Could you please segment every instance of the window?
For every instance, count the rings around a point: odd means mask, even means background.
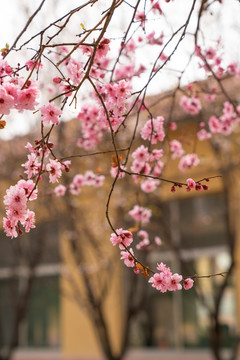
[[[21,323],[19,331],[19,338],[18,347],[56,347],[60,345],[59,318],[59,276],[44,276],[35,279],[29,303],[27,310],[26,316]],[[0,346],[3,347],[8,345],[10,341],[16,312],[16,302],[17,296],[13,295],[18,293],[25,279],[18,278],[17,280],[9,280],[9,279],[0,281],[0,286],[1,290],[0,295],[0,321],[1,327]]]
[[[33,265],[36,276],[34,278],[31,290],[31,295],[24,304],[27,308],[26,314],[21,322],[19,331],[18,342],[18,347],[54,347],[59,346],[60,341],[59,324],[59,299],[60,295],[59,290],[60,259],[59,250],[59,240],[57,223],[51,222],[40,225],[30,233],[15,239],[9,239],[4,236],[0,238],[0,349],[8,345],[11,340],[11,336],[15,322],[16,308],[19,301],[19,297],[22,293],[27,284],[31,267]]]

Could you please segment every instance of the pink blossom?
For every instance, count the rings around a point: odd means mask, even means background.
[[[162,10],[158,2],[155,2],[152,7],[153,12],[158,14],[161,15],[163,14]]]
[[[139,230],[137,233],[138,238],[141,240],[145,239],[149,237],[148,232],[144,230]]]
[[[21,165],[26,168],[26,171],[23,171],[28,175],[28,179],[32,178],[31,177],[36,175],[39,171],[41,165],[38,161],[37,156],[35,153],[32,153],[27,156],[28,157],[28,161],[25,163]]]
[[[146,17],[144,11],[137,11],[135,18],[136,20],[141,22],[141,26],[143,27],[145,23],[146,19]]]
[[[19,220],[21,222],[25,220],[27,211],[26,205],[24,206],[20,206],[15,203],[16,204],[11,204],[11,206],[8,206],[6,212],[8,219],[12,222],[10,223],[16,226]]]
[[[237,64],[238,63],[234,62],[230,64],[229,64],[227,68],[227,70],[230,75],[234,75],[236,73],[237,69]]]
[[[69,190],[72,195],[77,195],[81,192],[82,188],[75,183],[73,181],[69,186]]]
[[[215,101],[216,95],[214,94],[204,94],[204,100],[208,102],[211,102]]]
[[[165,137],[164,126],[163,128],[164,118],[161,116],[156,117],[158,118],[148,120],[145,124],[141,131],[141,136],[144,140],[148,140],[151,141],[151,144],[155,144],[159,141],[163,141]]]
[[[129,79],[133,79],[131,78],[135,75],[137,75],[135,68],[135,63],[130,63],[132,64],[118,64],[115,71],[115,76],[116,80],[120,80],[127,77]],[[131,55],[130,54],[126,55],[127,56]]]
[[[200,141],[203,141],[208,139],[212,137],[212,134],[208,132],[204,129],[201,129],[201,130],[197,132],[197,136]]]
[[[13,71],[12,67],[9,65],[7,61],[0,59],[0,76],[9,75],[11,75]]]
[[[129,215],[132,216],[135,221],[140,222],[143,224],[144,224],[148,223],[152,214],[151,210],[140,206],[139,205],[135,205],[133,209],[129,211]]]
[[[216,133],[220,132],[221,126],[219,120],[216,116],[211,116],[209,119],[208,125],[209,123],[209,128],[212,134],[216,134]]]
[[[153,149],[151,153],[150,152],[149,161],[152,162],[156,160],[159,160],[163,155],[163,149]]]
[[[54,95],[56,92],[56,88],[51,84],[49,84],[46,89],[48,89],[46,90],[50,93],[48,94]]]
[[[110,172],[111,175],[114,179],[117,175],[118,171],[118,166],[112,166]],[[118,179],[124,178],[126,174],[123,170],[122,172],[121,170],[118,175]],[[126,167],[122,165],[121,164],[121,168],[124,170],[126,169]]]
[[[35,151],[36,153],[35,148],[31,143],[27,142],[27,145],[26,143],[25,148],[27,148],[28,149],[30,153],[35,153]]]
[[[97,48],[95,61],[98,61],[100,58],[105,57],[106,57],[107,54],[110,49],[109,43],[110,45],[110,40],[106,38],[103,38]]]
[[[85,184],[85,177],[81,174],[76,174],[74,177],[72,182],[69,187],[69,190],[72,195],[78,195],[81,191],[82,188]]]
[[[134,267],[135,265],[135,261],[133,257],[134,255],[134,253],[131,247],[129,250],[131,252],[125,251],[121,251],[121,260],[124,260],[125,265],[128,267]]]
[[[61,83],[62,79],[59,77],[55,77],[52,79],[55,84],[57,84]]]
[[[198,97],[197,96],[191,97],[182,96],[181,101],[180,99],[180,104],[186,112],[192,115],[198,114],[202,108],[201,103]]]
[[[95,182],[96,174],[95,176],[94,172],[89,170],[90,171],[86,171],[84,177],[84,184],[88,186],[94,186]]]
[[[175,131],[177,129],[177,125],[176,122],[173,122],[169,123],[169,129],[173,131]]]
[[[144,163],[149,160],[149,155],[148,148],[143,145],[139,146],[132,154],[132,157],[140,163]]]
[[[174,139],[175,140],[170,141],[169,146],[170,144],[170,150],[172,153],[172,159],[175,159],[181,157],[184,153],[185,152],[183,148],[182,149],[182,145],[178,140]]]
[[[163,293],[165,293],[166,292],[168,288],[168,284],[169,278],[164,275],[164,273],[160,272],[162,273],[156,273],[149,279],[149,283],[152,283],[152,286],[158,290],[159,290]]]
[[[4,197],[4,203],[7,207],[9,209],[14,212],[14,211],[18,210],[22,212],[23,210],[24,212],[26,208],[27,198],[25,190],[16,185],[14,186],[10,186],[9,190],[8,188]]]
[[[127,54],[130,52],[135,53],[136,49],[136,47],[137,47],[134,39],[132,37],[125,45],[124,49]]]
[[[66,83],[60,83],[59,90],[64,93],[65,97],[70,97],[72,94],[72,86],[70,84]]]
[[[94,182],[93,187],[95,187],[95,188],[103,186],[104,180],[105,180],[105,176],[103,175],[99,175],[97,176],[96,174]]]
[[[69,172],[70,170],[71,161],[69,160],[64,160],[66,161],[61,162],[61,170],[64,171]]]
[[[15,105],[16,109],[20,112],[24,110],[35,110],[35,107],[38,105],[37,98],[39,94],[39,91],[34,81],[29,81],[25,87],[25,88],[18,91],[17,101]],[[20,81],[19,86],[21,86],[21,82]]]
[[[194,283],[193,279],[189,278],[185,279],[183,281],[183,286],[185,290],[188,290],[192,288]]]
[[[50,123],[57,125],[59,124],[59,116],[61,116],[62,112],[62,110],[57,107],[52,103],[49,103],[41,107],[41,112],[43,125],[47,125]]]
[[[186,170],[196,166],[200,163],[200,161],[197,155],[197,154],[192,153],[194,154],[188,154],[182,157],[180,161],[178,166],[180,170],[184,172]]]
[[[121,227],[120,229],[116,229],[116,234],[114,233],[111,234],[110,240],[114,246],[117,244],[119,244],[119,248],[122,250],[123,250],[131,244],[133,240],[131,232],[127,230],[123,230]]]
[[[140,186],[141,186],[142,191],[147,192],[145,193],[149,193],[155,191],[157,187],[160,183],[160,181],[158,180],[149,178],[149,179],[142,181]]]
[[[34,189],[34,188],[35,186],[34,182],[31,180],[26,180],[20,179],[17,184],[19,188],[20,188],[24,189],[26,197],[31,201],[31,200],[35,200],[37,197],[38,190],[37,188]],[[33,188],[34,190],[33,192]],[[30,198],[29,196],[30,194]]]
[[[154,241],[154,242],[157,246],[161,246],[162,245],[162,241],[160,237],[159,236],[155,236]]]
[[[4,87],[0,87],[0,114],[3,114],[7,115],[11,112],[10,111],[14,106],[14,98],[10,95],[7,92]]]
[[[61,177],[62,173],[61,167],[61,163],[60,162],[56,160],[50,159],[48,164],[46,166],[46,170],[49,174],[49,179],[50,183],[53,183],[58,182],[58,178]]]
[[[225,101],[223,105],[223,113],[226,114],[230,114],[228,115],[233,116],[234,114],[234,108],[232,104],[230,102],[226,101]]]
[[[62,184],[58,185],[56,188],[55,186],[54,193],[57,194],[55,195],[59,197],[60,196],[64,196],[66,192],[67,188],[63,185]]]
[[[41,62],[37,62],[37,63],[36,65],[36,61],[32,60],[30,60],[26,62],[26,69],[28,70],[32,70],[34,67],[35,65],[35,69],[43,68],[43,64]]]
[[[182,284],[181,286],[180,281],[182,281],[182,275],[180,275],[176,273],[172,275],[169,280],[167,287],[168,290],[171,291],[181,290],[182,288]]]
[[[21,222],[24,228],[25,228],[25,232],[29,232],[31,230],[29,229],[35,228],[35,214],[32,210],[31,212],[28,208],[25,220]]]
[[[86,177],[84,175],[80,174],[76,174],[73,179],[73,182],[79,187],[83,187],[81,186],[85,185]],[[94,180],[94,177],[93,178]]]
[[[76,85],[78,85],[82,78],[84,74],[83,69],[83,64],[80,62],[72,58],[71,58],[68,63],[66,67],[70,78],[71,79],[73,84]]]
[[[213,47],[209,47],[205,52],[205,55],[207,59],[214,59],[216,56],[216,51]]]
[[[164,36],[163,32],[159,35],[161,36],[155,36],[155,31],[153,31],[147,35],[147,39],[149,44],[154,45],[161,45],[159,46],[163,45],[163,40]]]
[[[151,168],[149,164],[147,163],[140,162],[136,160],[134,160],[132,165],[131,167],[131,171],[135,173],[143,174],[147,175],[150,174],[151,170]]]
[[[155,164],[154,169],[153,167],[152,175],[158,177],[160,176],[164,167],[164,163],[161,161],[157,161]]]
[[[189,188],[195,188],[196,183],[195,182],[192,178],[189,178],[186,180]]]
[[[10,220],[9,219],[4,217],[3,220],[3,227],[6,234],[6,236],[13,238],[16,238],[18,235],[16,228],[16,226],[12,224]]]
[[[15,103],[17,103],[18,96],[19,90],[19,88],[13,83],[9,82],[4,84],[4,89],[6,90],[7,94],[13,97],[14,101],[14,106],[12,107],[15,107]]]
[[[143,249],[149,245],[150,245],[150,241],[149,238],[145,238],[139,242],[136,246],[136,249],[140,250]]]
[[[167,265],[165,264],[161,262],[161,263],[157,265],[157,270],[158,270],[164,273],[164,275],[168,277],[172,276],[172,273],[169,267],[165,266]]]

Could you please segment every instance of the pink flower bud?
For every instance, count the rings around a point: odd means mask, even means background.
[[[58,84],[63,80],[59,77],[54,77],[53,80],[54,83]]]

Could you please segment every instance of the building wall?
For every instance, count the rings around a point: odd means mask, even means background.
[[[86,289],[82,283],[81,274],[76,268],[73,261],[69,247],[69,243],[67,237],[62,237],[62,248],[64,253],[64,257],[67,264],[65,271],[66,275],[62,277],[61,286],[61,292],[64,296],[61,296],[61,320],[62,338],[61,345],[62,353],[67,356],[97,357],[102,356],[102,351],[98,336],[99,336],[97,326],[92,319],[95,313],[90,313],[88,308],[84,306],[89,298],[85,296]],[[115,352],[119,351],[121,341],[122,337],[124,305],[123,300],[124,296],[122,292],[122,278],[120,265],[118,264],[109,271],[109,289],[103,299],[104,316],[108,333],[110,338],[110,342]]]

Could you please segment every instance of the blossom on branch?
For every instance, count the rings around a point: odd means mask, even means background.
[[[43,125],[53,124],[58,125],[59,123],[59,117],[61,116],[62,112],[62,110],[61,110],[52,103],[48,103],[41,108],[41,113],[42,117],[41,118]]]
[[[112,233],[110,239],[110,240],[114,246],[118,244],[120,249],[123,250],[130,245],[133,241],[132,233],[131,232],[127,230],[123,230],[121,227],[120,229],[116,229],[116,233]]]

